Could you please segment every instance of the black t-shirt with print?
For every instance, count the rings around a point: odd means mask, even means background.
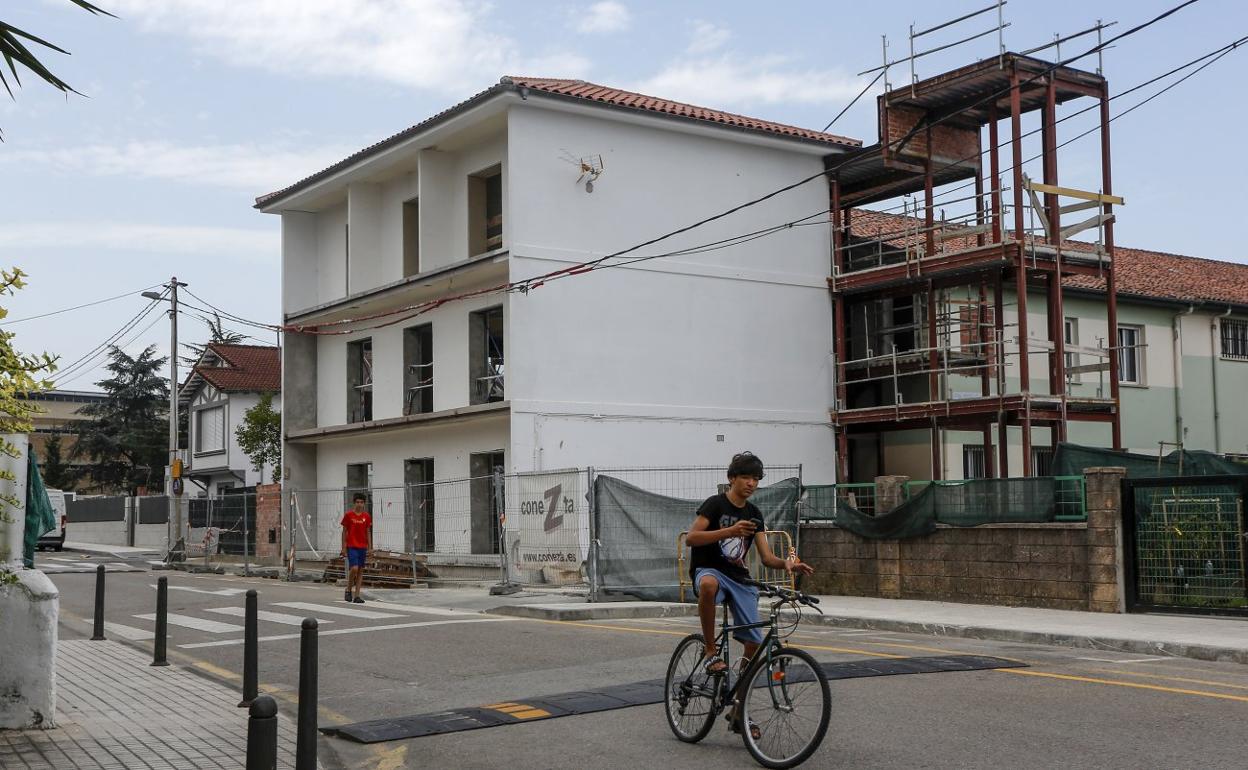
[[[728,577],[739,580],[750,577],[746,559],[753,540],[753,536],[728,538],[705,545],[691,547],[690,575],[691,580],[699,568],[710,568],[718,570]],[[742,519],[753,520],[759,533],[766,530],[762,515],[756,506],[747,501],[744,507],[738,508],[723,493],[708,498],[699,508],[696,515],[705,517],[708,521],[707,532],[729,527]]]

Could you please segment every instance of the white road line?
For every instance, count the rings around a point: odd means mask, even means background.
[[[480,612],[442,608],[438,607],[411,605],[380,601],[369,600],[365,606],[369,608],[377,608],[383,610],[435,615],[442,616],[466,617],[479,616]]]
[[[378,612],[344,606],[327,605],[304,602],[274,602],[274,606],[286,607],[305,610],[315,613],[321,613],[368,619],[385,619],[401,617],[392,613]]]
[[[78,564],[87,563],[82,560],[59,557],[50,556],[46,557],[40,557],[45,559],[58,562],[62,562],[74,564]]]
[[[232,596],[246,593],[246,589],[241,589],[229,588],[214,590],[201,589],[184,586],[169,585],[167,590],[175,590],[191,592],[203,594],[223,596]],[[149,584],[151,588],[157,588],[157,584]]]
[[[149,640],[154,638],[154,632],[149,630],[134,627],[106,621],[104,625],[106,637],[112,636],[117,637],[121,637],[133,641],[142,641]],[[82,621],[88,624],[93,624],[93,620],[83,618]]]
[[[169,625],[179,626],[211,633],[222,633],[243,631],[244,627],[239,625],[226,623],[173,613],[167,613],[167,621]],[[137,618],[151,621],[155,621],[155,614],[133,615]]]
[[[345,628],[319,632],[320,637],[336,635],[360,633],[376,631],[471,623],[498,622],[508,622],[516,619],[507,617],[479,617],[448,620],[430,621]],[[208,642],[194,643],[178,645],[179,648],[187,649],[219,646],[240,645],[244,643],[244,639],[234,639]],[[298,639],[302,634],[284,634],[270,636],[258,637],[259,642]]]
[[[289,625],[300,626],[305,617],[295,615],[257,610],[257,619]],[[245,617],[245,607],[220,607],[218,608],[209,608],[205,611],[237,617]],[[332,623],[334,621],[320,620],[320,624]]]
[[[1155,656],[1153,657],[1148,657],[1132,659],[1108,659],[1092,657],[1079,657],[1075,659],[1081,660],[1115,664],[1124,664],[1150,662],[1166,660],[1172,660],[1173,658],[1169,656]]]

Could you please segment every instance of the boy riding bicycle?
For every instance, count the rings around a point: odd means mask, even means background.
[[[750,577],[746,559],[751,544],[757,548],[762,563],[768,567],[808,575],[814,572],[813,568],[799,560],[794,552],[785,560],[773,554],[764,534],[765,524],[758,508],[749,501],[765,473],[762,461],[750,452],[743,452],[733,457],[727,469],[728,491],[708,498],[700,507],[686,538],[691,550],[690,576],[698,596],[698,607],[703,637],[707,642],[704,665],[707,674],[724,674],[728,668],[715,645],[715,611],[718,603],[727,603],[736,625],[758,623],[758,589],[741,582]],[[733,635],[745,646],[743,666],[747,666],[763,640],[760,628],[740,630]]]

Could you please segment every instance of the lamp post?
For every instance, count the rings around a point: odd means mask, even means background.
[[[166,286],[169,291],[169,296],[154,292],[142,292],[143,297],[155,300],[168,300],[171,304],[169,312],[171,326],[170,359],[169,452],[170,477],[168,492],[168,522],[173,530],[169,537],[169,556],[171,561],[175,550],[185,558],[184,531],[178,496],[174,494],[172,475],[173,468],[178,459],[178,391],[177,358],[178,337],[177,326],[178,300],[178,288],[187,284],[178,282],[175,275]]]

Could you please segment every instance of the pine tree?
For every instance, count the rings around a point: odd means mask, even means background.
[[[106,368],[113,375],[96,383],[106,393],[106,400],[82,407],[78,412],[92,419],[80,428],[73,456],[89,459],[88,474],[95,486],[104,491],[124,491],[133,495],[140,486],[157,487],[161,485],[168,456],[168,411],[169,385],[159,372],[168,361],[167,357],[156,357],[155,346],[149,346],[134,358],[113,345]]]
[[[44,457],[41,472],[44,482],[49,488],[65,490],[72,490],[76,482],[77,473],[71,464],[66,461],[62,445],[62,437],[58,434],[53,434],[44,445]]]

